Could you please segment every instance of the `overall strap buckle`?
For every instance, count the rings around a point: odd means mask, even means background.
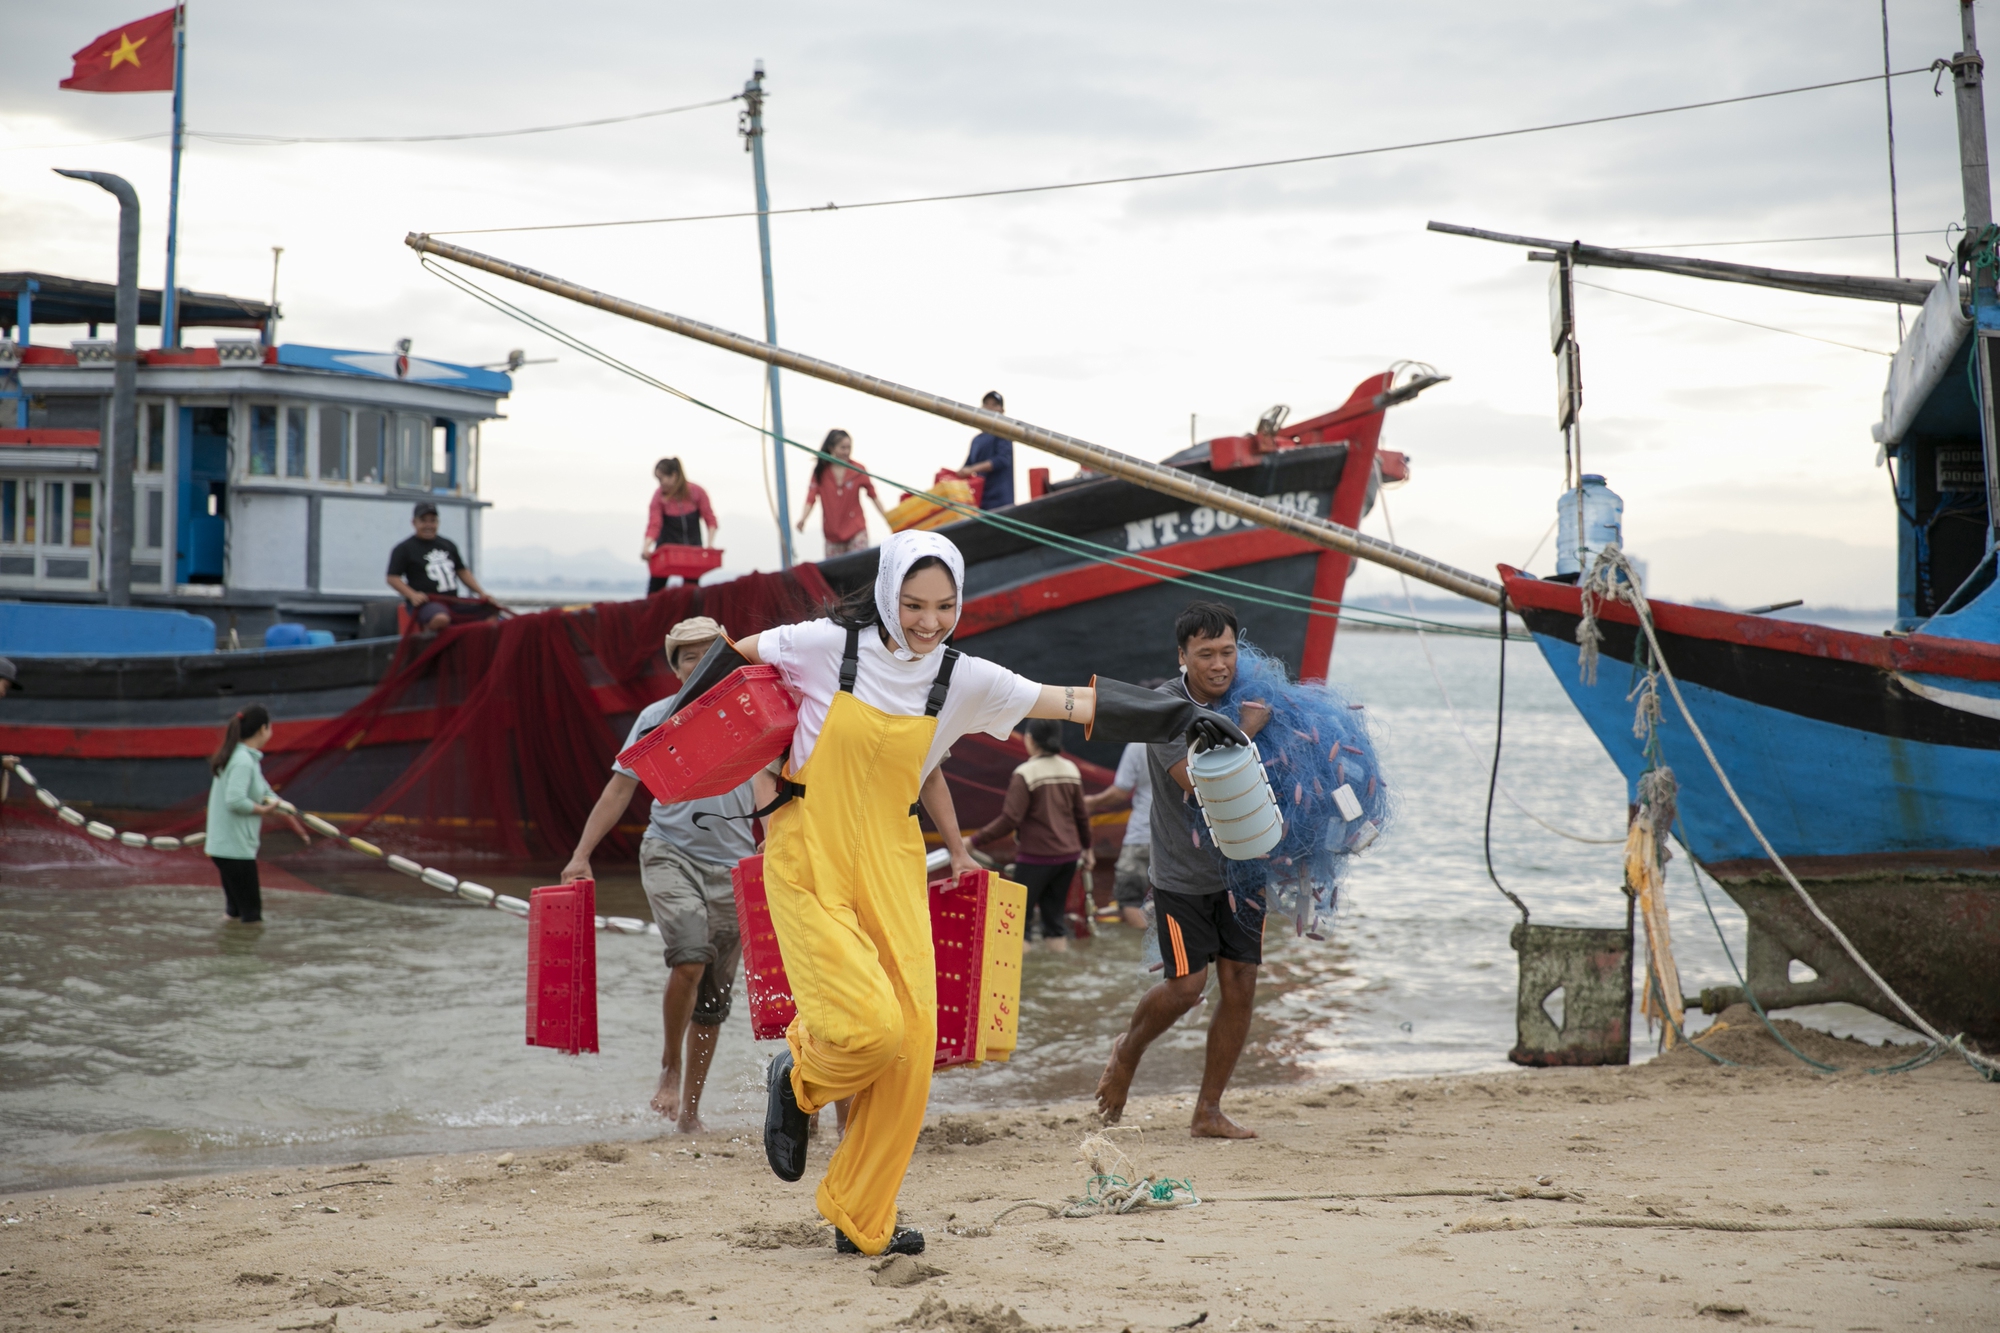
[[[962,655],[958,650],[948,647],[943,650],[943,659],[938,673],[929,692],[924,716],[934,718],[938,715],[947,697],[955,663]]]
[[[766,817],[795,798],[802,799],[806,793],[806,786],[790,779],[780,778],[777,785],[777,796],[764,806],[744,815],[730,816],[711,811],[696,812],[691,819],[697,828],[705,828],[704,820],[717,819],[725,821],[746,820]]]
[[[840,666],[839,677],[839,691],[852,694],[858,673],[859,628],[851,625],[846,632],[846,641]]]

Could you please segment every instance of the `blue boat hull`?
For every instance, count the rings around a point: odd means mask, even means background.
[[[1753,620],[1655,603],[1663,649],[1687,703],[1739,795],[1779,854],[1863,955],[1930,1023],[1986,1043],[2000,1043],[2000,772],[2000,718],[1937,701],[1910,683],[1949,684],[1948,698],[1991,698],[1994,681],[1896,670],[1875,639],[1816,629],[1800,634]],[[1688,849],[1744,909],[1750,920],[1748,980],[1767,1008],[1845,1000],[1903,1022],[1903,1015],[1842,951],[1766,858],[1663,688],[1660,748],[1679,783],[1679,808]],[[1637,625],[1604,616],[1597,681],[1586,684],[1578,667],[1576,589],[1510,578],[1509,593],[1562,686],[1631,786],[1647,765],[1630,695],[1642,678]],[[1741,997],[1739,988],[1726,986],[1702,997],[1711,1012]],[[1789,979],[1794,959],[1817,974],[1811,981]],[[1988,672],[1984,657],[1972,657],[1968,669]]]

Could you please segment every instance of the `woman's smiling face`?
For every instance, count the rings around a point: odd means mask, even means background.
[[[934,565],[912,573],[904,581],[899,597],[899,620],[910,652],[920,655],[929,653],[941,645],[952,632],[959,614],[958,592],[947,570]]]

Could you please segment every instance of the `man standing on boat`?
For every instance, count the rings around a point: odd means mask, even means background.
[[[984,482],[979,505],[984,511],[1011,506],[1014,502],[1013,442],[985,431],[974,436],[965,465],[959,470],[962,477],[982,477]],[[981,408],[994,413],[1005,413],[1004,399],[998,391],[989,391],[982,399]]]
[[[685,1133],[702,1132],[699,1105],[721,1027],[728,1014],[742,951],[730,873],[738,861],[756,852],[749,815],[776,794],[775,779],[763,772],[723,796],[669,805],[653,801],[639,856],[642,886],[663,941],[668,978],[663,999],[664,1046],[659,1079],[650,1107]],[[625,813],[640,783],[634,772],[616,765],[560,878],[563,883],[591,877],[590,854]],[[709,617],[695,617],[676,624],[664,640],[671,668],[684,681],[725,629]],[[627,749],[666,720],[675,698],[670,695],[641,711],[623,747]],[[696,822],[701,814],[720,816]]]
[[[1108,1125],[1120,1120],[1140,1060],[1149,1045],[1202,1000],[1211,960],[1217,966],[1219,1002],[1209,1028],[1203,1077],[1191,1121],[1192,1136],[1244,1139],[1257,1136],[1223,1114],[1219,1103],[1246,1041],[1261,957],[1263,909],[1233,898],[1224,881],[1221,854],[1195,837],[1199,814],[1188,769],[1188,745],[1180,738],[1148,744],[1149,779],[1152,789],[1150,875],[1165,975],[1138,1003],[1127,1030],[1117,1037],[1095,1095],[1100,1116]],[[1181,676],[1158,687],[1160,693],[1187,700],[1200,708],[1220,710],[1236,678],[1239,626],[1233,610],[1219,603],[1202,601],[1189,605],[1175,621]],[[1237,722],[1245,736],[1254,738],[1271,717],[1267,706],[1245,699]]]

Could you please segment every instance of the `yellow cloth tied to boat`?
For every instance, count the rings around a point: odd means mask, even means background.
[[[1662,1035],[1662,1049],[1672,1049],[1677,1043],[1675,1028],[1685,1025],[1681,988],[1672,952],[1663,869],[1649,808],[1643,808],[1631,822],[1625,849],[1625,879],[1627,891],[1635,897],[1647,939],[1647,975],[1639,1008],[1650,1025],[1672,1018]]]
[[[928,494],[906,494],[902,501],[888,511],[886,518],[892,532],[910,529],[933,529],[978,512],[970,484],[962,479],[943,479],[933,483]]]

